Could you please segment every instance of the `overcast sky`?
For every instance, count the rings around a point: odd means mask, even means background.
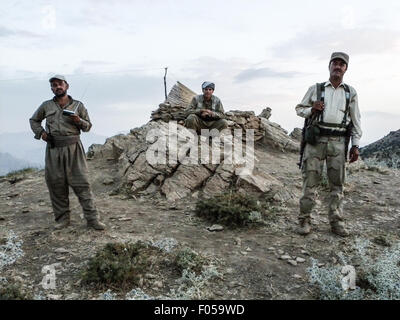
[[[0,133],[30,131],[28,119],[42,102],[52,97],[47,79],[54,73],[65,74],[70,84],[70,94],[85,103],[92,121],[94,133],[109,136],[143,125],[150,119],[150,115],[164,99],[163,68],[168,66],[167,86],[169,90],[177,80],[199,93],[201,83],[206,80],[216,82],[215,96],[221,97],[225,110],[253,110],[258,114],[267,106],[272,108],[272,119],[289,131],[302,126],[303,120],[296,116],[294,107],[302,98],[310,85],[329,79],[328,64],[331,51],[346,51],[350,56],[350,64],[344,80],[358,91],[364,135],[362,145],[378,139],[393,130],[400,129],[400,100],[397,87],[400,75],[400,3],[396,1],[338,1],[324,2],[311,0],[295,1],[242,1],[191,1],[153,0],[149,1],[121,0],[20,1],[1,0],[0,12]]]

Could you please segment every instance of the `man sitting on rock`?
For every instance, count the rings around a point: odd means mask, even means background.
[[[202,85],[203,94],[195,96],[192,100],[188,109],[189,115],[185,121],[185,127],[195,130],[199,135],[202,129],[216,129],[220,131],[228,127],[228,123],[224,118],[224,112],[222,104],[219,98],[213,95],[215,84],[210,82],[204,82]]]

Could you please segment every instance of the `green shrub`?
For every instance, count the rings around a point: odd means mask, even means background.
[[[205,262],[205,259],[201,257],[201,256],[191,249],[187,247],[186,247],[178,251],[175,259],[175,263],[181,273],[184,269],[186,269],[197,272],[197,273],[201,272],[203,266]]]
[[[233,227],[243,226],[253,224],[265,224],[264,220],[267,216],[266,204],[262,204],[253,196],[230,191],[225,193],[220,194],[208,199],[199,199],[197,203],[196,202],[195,212],[197,216],[202,217],[209,221],[214,222]]]
[[[98,251],[95,256],[90,259],[86,269],[82,274],[82,279],[84,283],[93,283],[102,287],[109,286],[123,286],[130,284],[137,284],[140,277],[150,269],[152,261],[149,258],[153,255],[153,251],[159,251],[158,249],[150,246],[140,241],[133,244],[115,243],[107,243],[104,248]]]
[[[8,283],[0,287],[0,300],[31,300],[32,296],[24,291],[19,284],[12,284]]]

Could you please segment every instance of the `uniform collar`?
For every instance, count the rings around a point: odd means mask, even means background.
[[[329,79],[327,82],[326,81],[324,86],[326,87],[329,86],[329,85],[333,87],[332,83],[331,83]],[[344,82],[342,81],[340,85],[338,87],[342,86],[344,89]]]
[[[65,107],[64,105],[64,109],[68,106],[72,104],[74,102],[73,98],[69,95],[68,94],[69,102]],[[57,100],[55,95],[52,100],[58,105],[59,105]]]
[[[208,100],[205,100],[204,94],[200,95],[202,96],[203,103],[204,102]],[[214,99],[214,95],[212,95],[210,100],[209,101],[213,101]]]

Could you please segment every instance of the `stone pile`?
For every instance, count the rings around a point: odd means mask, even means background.
[[[103,185],[114,185],[118,191],[123,191],[136,196],[163,196],[168,200],[173,201],[191,196],[209,196],[234,188],[240,192],[249,193],[255,193],[261,196],[279,199],[291,197],[282,182],[271,174],[261,170],[255,173],[256,161],[264,161],[269,150],[264,146],[269,146],[281,152],[297,152],[299,148],[299,142],[293,139],[277,124],[270,121],[266,118],[255,116],[254,111],[230,111],[225,113],[231,129],[243,129],[244,138],[246,130],[253,129],[256,144],[242,143],[237,147],[235,140],[231,140],[233,150],[242,148],[242,162],[230,162],[226,155],[224,143],[200,138],[196,145],[198,149],[198,156],[194,150],[187,147],[188,133],[187,129],[182,125],[186,108],[195,93],[178,82],[171,91],[166,101],[160,105],[158,109],[152,113],[152,121],[139,128],[132,129],[129,135],[118,135],[108,139],[104,145],[92,145],[88,152],[88,157],[94,161],[102,159],[109,164],[115,164],[111,177],[102,176]],[[165,161],[149,162],[149,157],[157,158],[161,154],[165,154]],[[210,161],[204,162],[199,156],[203,150],[209,154]],[[196,158],[196,163],[187,161],[194,154]],[[214,156],[211,151],[212,147],[220,151]],[[173,124],[172,119],[179,123]],[[175,130],[171,134],[171,127]]]

